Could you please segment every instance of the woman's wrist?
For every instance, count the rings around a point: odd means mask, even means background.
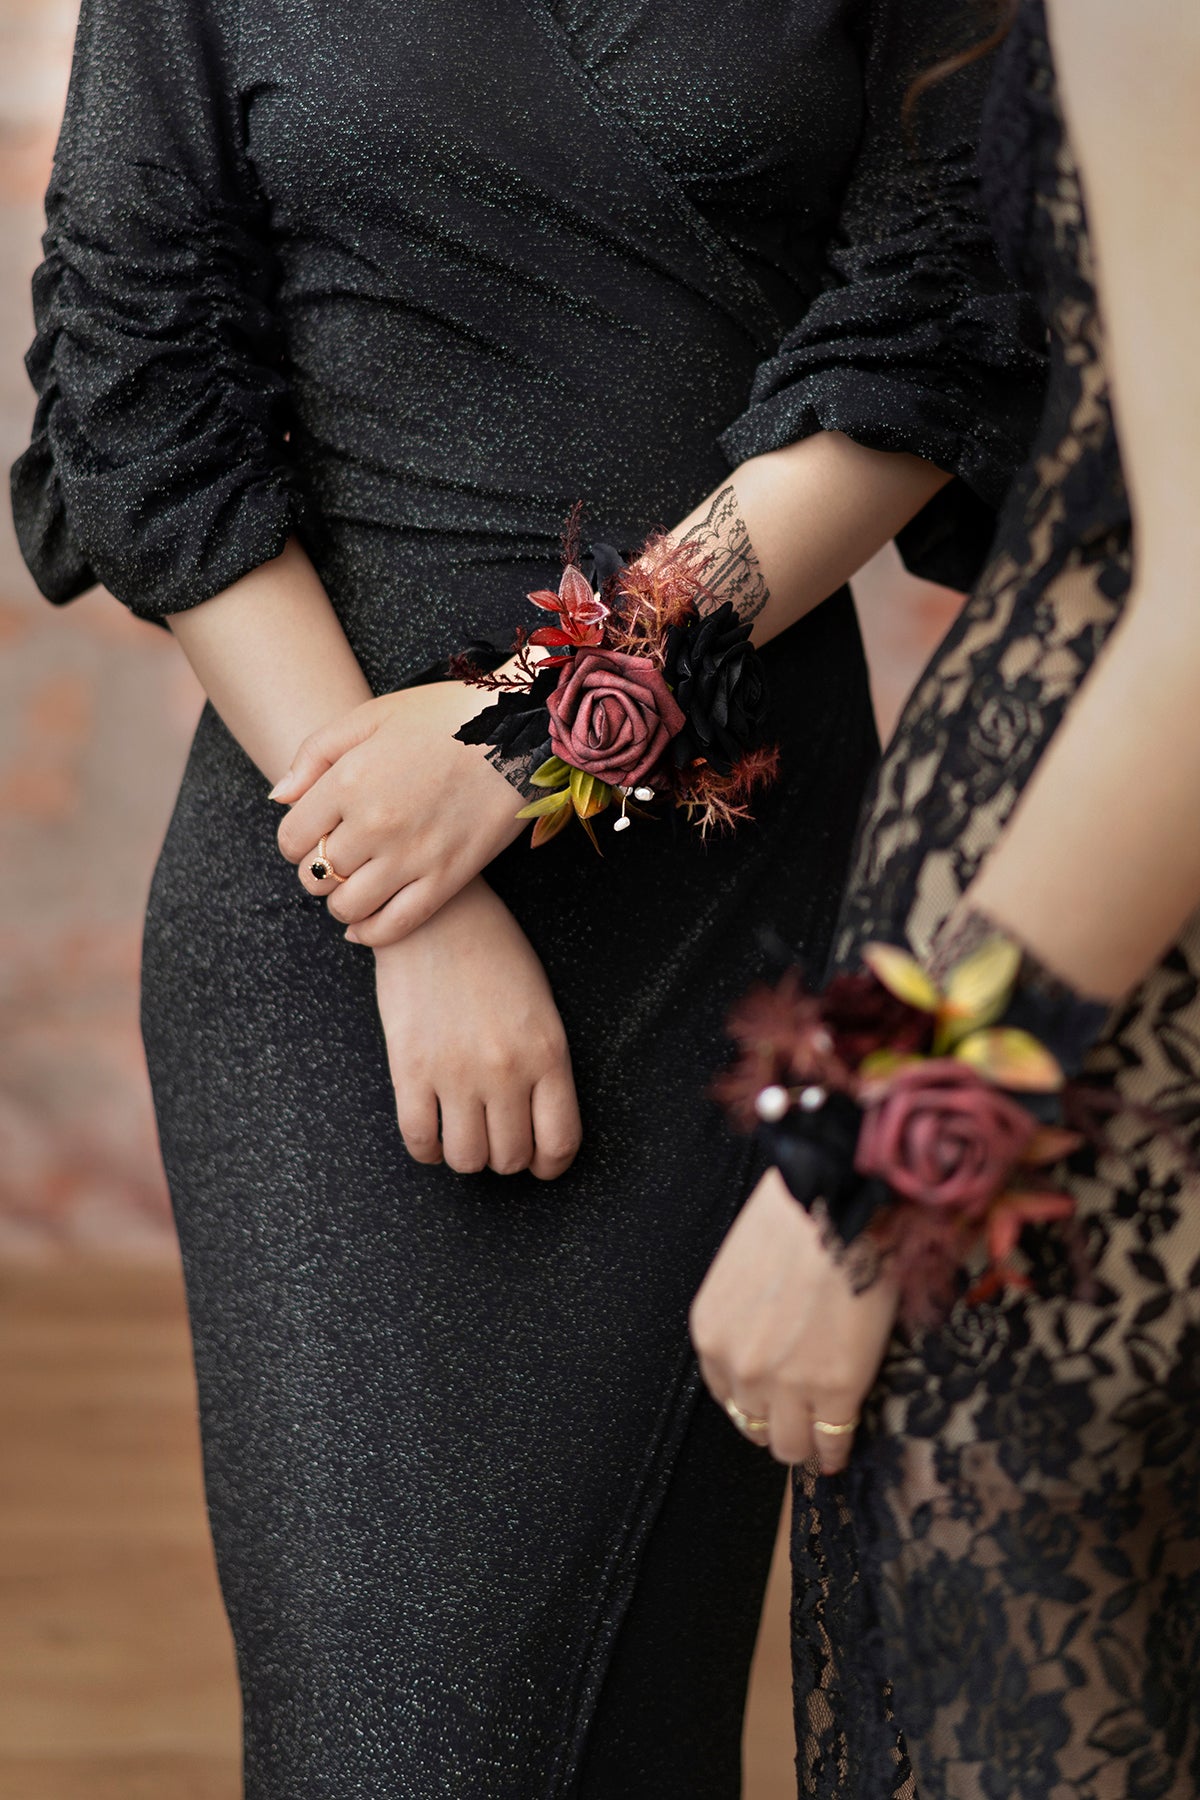
[[[294,539],[279,557],[256,568],[231,587],[203,603],[166,619],[207,695],[228,729],[270,781],[283,783],[290,758],[304,735],[349,712],[371,697],[370,688],[311,561]]]
[[[593,820],[612,809],[614,833],[626,831],[639,810],[656,802],[679,809],[704,834],[748,818],[750,795],[775,777],[779,753],[764,741],[770,712],[763,668],[750,642],[751,624],[706,586],[707,558],[697,547],[654,537],[630,564],[602,545],[593,552],[594,576],[584,573],[574,521],[560,587],[527,596],[549,622],[517,634],[515,664],[493,672],[455,658],[450,672],[497,695],[496,701],[454,734],[465,744],[482,747],[510,781],[534,792],[517,817],[532,819],[534,848],[556,836],[574,817],[599,849]]]
[[[961,1270],[976,1263],[977,1293],[1025,1280],[1013,1257],[1026,1225],[1058,1223],[1072,1247],[1073,1199],[1052,1187],[1049,1170],[1085,1141],[1067,1122],[1064,1101],[1075,1073],[1033,1027],[1059,1029],[1063,1056],[1078,1060],[1083,1022],[1094,1036],[1104,1017],[1089,1003],[1021,988],[1024,959],[1017,945],[972,923],[959,940],[972,946],[964,957],[949,954],[933,976],[904,951],[885,945],[867,946],[864,973],[838,975],[821,995],[806,994],[796,977],[747,999],[730,1024],[741,1058],[718,1082],[718,1095],[743,1128],[756,1128],[796,1200],[821,1214],[843,1246],[867,1241],[895,1269],[910,1322],[929,1323],[954,1300]]]
[[[1002,925],[968,897],[939,930],[931,949],[929,972],[935,984],[942,985],[954,969],[997,938],[1014,944],[1020,956],[1006,1012],[1006,1024],[1031,1034],[1048,1047],[1068,1079],[1078,1076],[1091,1049],[1111,1016],[1113,1002],[1084,994],[1042,962],[1010,927]]]

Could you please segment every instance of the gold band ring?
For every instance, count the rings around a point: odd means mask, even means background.
[[[327,852],[327,838],[323,835],[319,841],[316,855],[308,866],[310,875],[318,882],[332,880],[340,885],[347,879],[336,871]]]
[[[770,1421],[749,1415],[740,1408],[733,1399],[729,1398],[723,1402],[724,1409],[736,1428],[745,1436],[753,1432],[768,1431]]]
[[[835,1424],[813,1419],[813,1430],[831,1436],[841,1436],[850,1434],[856,1431],[861,1421],[860,1415],[856,1415],[853,1419],[847,1422]]]

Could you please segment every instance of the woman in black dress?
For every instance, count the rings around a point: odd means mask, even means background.
[[[836,1481],[802,1470],[796,1490],[794,1650],[801,1793],[834,1800],[1195,1800],[1200,1784],[1200,884],[1196,482],[1200,480],[1200,371],[1195,322],[1200,290],[1200,29],[1173,0],[1021,0],[997,72],[981,161],[1007,249],[1039,296],[1051,333],[1051,376],[1041,431],[1003,516],[989,569],[912,697],[869,800],[834,957],[847,970],[871,939],[909,945],[936,965],[994,920],[1043,964],[1034,984],[1092,1035],[1083,1075],[1107,1097],[1100,1139],[1053,1178],[1074,1197],[1092,1280],[1084,1289],[1044,1229],[1023,1236],[1018,1271],[1032,1285],[953,1310],[941,1327],[889,1337],[896,1299],[885,1281],[854,1297],[775,1173],[764,1178],[716,1263],[696,1308],[696,1329],[716,1393],[771,1421],[771,1445],[789,1462],[817,1453]],[[855,1446],[812,1425],[849,1424],[870,1388]]]
[[[244,1682],[247,1792],[253,1799],[736,1793],[744,1681],[779,1500],[779,1473],[699,1406],[685,1308],[749,1174],[746,1154],[694,1106],[729,1001],[756,968],[759,926],[802,893],[802,937],[820,957],[833,923],[853,816],[876,746],[846,577],[898,528],[924,571],[964,581],[1024,443],[1041,371],[1036,329],[994,260],[974,195],[978,71],[947,84],[908,143],[899,120],[906,84],[958,28],[951,0],[725,0],[699,14],[675,1],[396,5],[394,0],[85,0],[37,294],[35,441],[14,474],[20,540],[45,593],[62,602],[99,579],[138,614],[170,622],[210,693],[150,898],[143,1023],[193,1315],[210,1514]],[[479,697],[414,678],[475,635],[506,642],[526,592],[554,578],[562,517],[582,498],[593,535],[627,546],[689,513],[766,638],[785,776],[742,833],[704,848],[691,834],[632,830],[599,861],[586,843],[511,849],[513,792],[481,755],[450,740]],[[268,797],[303,737],[374,695],[389,696],[369,781],[338,777],[342,822],[386,862],[388,808],[420,819],[430,920],[372,953],[352,947],[279,856]]]

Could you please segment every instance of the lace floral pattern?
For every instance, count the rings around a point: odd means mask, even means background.
[[[1192,1800],[1200,1788],[1200,1192],[1200,927],[1196,924],[1111,1022],[1086,1068],[1133,1104],[1070,1169],[1096,1274],[1093,1292],[1079,1299],[1058,1252],[1031,1233],[1026,1247],[1034,1290],[954,1313],[942,1329],[892,1346],[853,1468],[842,1482],[800,1481],[794,1533],[796,1697],[801,1794],[845,1800]],[[1041,0],[1028,0],[999,68],[988,156],[1010,250],[1039,291],[1050,326],[1053,374],[1039,441],[1003,517],[991,567],[915,692],[878,774],[859,844],[835,955],[849,965],[869,938],[909,943],[924,957],[1001,831],[1033,769],[1119,614],[1130,583],[1130,519],[1114,430],[1080,184],[1059,115]],[[1174,1130],[1150,1129],[1147,1109]]]

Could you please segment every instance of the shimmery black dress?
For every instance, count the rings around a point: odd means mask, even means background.
[[[932,459],[960,478],[911,534],[922,568],[963,578],[1025,443],[1041,372],[1037,330],[995,261],[974,200],[975,74],[941,89],[907,150],[898,120],[906,84],[958,28],[958,0],[561,0],[86,0],[37,296],[36,435],[14,478],[21,543],[47,595],[62,602],[97,580],[150,618],[202,602],[301,536],[376,690],[398,687],[480,632],[505,640],[529,590],[555,575],[562,518],[582,498],[592,534],[626,545],[683,516],[738,460],[826,427]],[[544,959],[571,1038],[588,1139],[575,1169],[554,1186],[412,1166],[397,1134],[368,956],[349,947],[277,855],[263,781],[210,710],[201,722],[151,897],[145,965],[144,1035],[188,1275],[212,1525],[245,1688],[247,1790],[253,1800],[528,1800],[562,1794],[727,1800],[736,1790],[743,1687],[780,1490],[776,1470],[697,1398],[685,1310],[749,1174],[745,1152],[699,1104],[727,1004],[756,971],[760,925],[801,893],[805,943],[824,954],[874,740],[858,636],[844,593],[769,651],[786,777],[750,830],[706,849],[683,830],[636,828],[598,857],[583,840],[505,854],[490,873]]]
[[[1102,1151],[1082,1154],[1061,1178],[1076,1196],[1096,1285],[1084,1299],[1053,1243],[1030,1231],[1023,1242],[1032,1291],[954,1311],[942,1329],[893,1343],[846,1479],[799,1483],[795,1516],[793,1627],[801,1794],[825,1800],[1195,1800],[1200,1782],[1200,917],[1109,1022],[1086,1073],[1121,1097]],[[1041,0],[1026,0],[997,72],[982,159],[999,229],[1042,304],[1051,334],[1051,383],[1031,458],[1014,487],[986,573],[910,701],[871,795],[836,947],[848,965],[871,938],[929,946],[991,849],[1123,608],[1133,568],[1130,509],[1110,399],[1104,334],[1079,176],[1063,126]]]

